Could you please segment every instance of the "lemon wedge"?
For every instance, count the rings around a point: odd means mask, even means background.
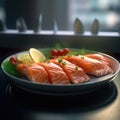
[[[34,62],[31,58],[29,54],[30,53],[22,53],[18,55],[17,54],[17,59],[19,62],[26,63],[30,64]]]
[[[38,50],[34,48],[30,48],[29,50],[29,54],[32,59],[35,63],[43,62],[47,59],[46,58],[41,51]]]

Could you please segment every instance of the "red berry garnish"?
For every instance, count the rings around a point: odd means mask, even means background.
[[[58,50],[57,51],[57,56],[62,56],[63,55],[63,51],[64,50],[60,49]]]
[[[70,50],[68,48],[64,48],[63,51],[64,56],[65,55],[69,53]]]
[[[12,64],[16,64],[17,63],[17,59],[15,57],[11,57],[10,60],[10,61]]]
[[[51,52],[51,56],[56,56],[57,54],[57,50],[53,49]]]

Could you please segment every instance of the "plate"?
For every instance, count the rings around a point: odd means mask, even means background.
[[[90,92],[97,89],[97,88],[101,87],[106,84],[107,84],[111,81],[115,79],[115,78],[118,74],[120,70],[120,65],[118,61],[113,57],[109,55],[99,52],[87,50],[79,49],[70,48],[70,51],[79,52],[81,51],[81,54],[96,53],[98,53],[106,57],[109,59],[111,68],[113,69],[113,73],[111,74],[106,75],[101,77],[95,77],[91,78],[89,82],[87,82],[79,84],[62,85],[58,85],[46,84],[32,82],[28,80],[14,76],[8,73],[5,68],[4,64],[10,57],[27,52],[29,51],[25,51],[14,54],[8,57],[4,60],[3,61],[1,65],[2,70],[6,76],[7,76],[9,81],[11,82],[16,86],[25,91],[33,93],[48,95],[76,95],[85,93]],[[45,48],[41,49],[38,50],[40,50],[48,57],[50,57],[50,51],[53,49],[51,48]]]

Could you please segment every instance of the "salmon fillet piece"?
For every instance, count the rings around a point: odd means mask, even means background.
[[[65,59],[78,66],[82,68],[85,72],[85,73],[90,74],[96,76],[102,76],[110,73],[114,71],[108,66],[109,65],[104,64],[101,62],[95,59],[87,57],[87,56],[78,55],[78,56],[73,55],[71,56],[64,56],[64,60]]]
[[[104,64],[109,65],[109,60],[107,58],[100,54],[87,54],[86,56],[90,58],[92,58],[98,60]]]
[[[43,66],[46,70],[49,76],[49,78],[52,84],[63,84],[61,85],[66,84],[70,84],[70,83],[69,79],[67,75],[63,70],[62,68],[52,62],[47,62],[49,63],[39,63],[39,65]]]
[[[30,65],[24,64],[18,64],[17,67],[18,71],[19,71],[26,76],[27,76],[27,78],[34,82],[45,83],[50,83],[47,72],[46,71],[43,67],[35,63]]]
[[[52,59],[49,61],[51,61],[60,66],[68,76],[69,80],[70,78],[71,83],[77,84],[80,83],[87,82],[89,79],[88,75],[84,72],[82,68],[79,67],[74,64],[73,64],[68,61],[64,59]]]

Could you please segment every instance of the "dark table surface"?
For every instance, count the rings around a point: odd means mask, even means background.
[[[54,96],[40,95],[28,93],[21,90],[10,84],[8,78],[7,80],[1,69],[0,70],[0,119],[3,120],[120,120],[120,73],[115,80],[104,86],[92,92],[80,95],[66,96]],[[8,54],[0,56],[0,63],[7,55]]]

